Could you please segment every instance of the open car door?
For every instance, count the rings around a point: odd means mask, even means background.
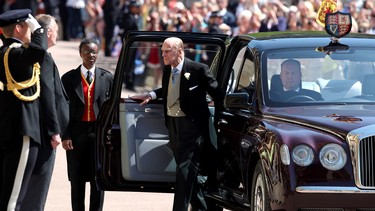
[[[155,100],[142,107],[138,102],[129,99],[127,94],[138,94],[151,91],[159,85],[157,77],[161,77],[163,65],[161,54],[161,44],[167,37],[180,37],[185,43],[185,56],[197,61],[207,63],[215,76],[225,53],[227,35],[220,34],[191,33],[171,32],[133,31],[128,33],[124,41],[115,72],[112,91],[110,97],[102,107],[97,120],[96,157],[96,172],[98,184],[102,190],[158,192],[173,192],[175,176],[175,164],[172,152],[168,144],[169,140],[167,130],[164,123],[164,117],[162,99]],[[130,80],[134,83],[134,92],[129,93],[124,83]],[[159,59],[160,69],[157,68],[159,65],[151,64],[151,60],[155,61],[155,54]],[[134,68],[134,57],[137,62]]]

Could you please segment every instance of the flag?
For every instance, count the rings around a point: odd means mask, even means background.
[[[317,23],[324,27],[325,27],[325,17],[327,13],[329,14],[333,13],[337,11],[337,0],[323,0],[318,11],[316,19]]]

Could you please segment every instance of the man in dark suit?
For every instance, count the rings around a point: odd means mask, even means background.
[[[30,14],[35,15],[36,15],[38,7],[38,1],[36,0],[17,0],[13,1],[8,1],[9,3],[9,9],[13,10],[20,9],[24,9],[28,8],[31,9],[32,13]]]
[[[43,0],[43,1],[45,8],[45,14],[48,14],[54,17],[57,15],[56,12],[57,9],[60,2],[60,0]]]
[[[227,9],[228,7],[228,0],[216,0],[216,2],[219,8],[219,14],[222,16],[223,22],[224,23],[232,28],[237,27],[237,22],[236,17],[231,11]]]
[[[301,86],[302,73],[301,72],[301,65],[299,61],[292,59],[288,59],[283,61],[281,65],[281,71],[280,76],[281,82],[283,87],[278,90],[270,90],[270,96],[271,100],[276,101],[293,101],[297,102],[310,101],[319,101],[324,100],[319,93],[312,90],[304,89]]]
[[[211,34],[224,34],[224,32],[219,28],[219,24],[223,23],[222,22],[222,17],[219,13],[218,11],[213,11],[210,16],[208,21],[207,32]],[[204,57],[204,63],[210,66],[217,52],[218,47],[213,45],[208,45],[206,46],[205,47],[206,53],[206,57]]]
[[[194,210],[207,210],[207,206],[200,186],[197,182],[198,171],[201,161],[203,146],[210,144],[209,131],[209,124],[210,112],[208,108],[206,97],[207,91],[214,100],[216,106],[222,106],[223,100],[223,94],[207,65],[195,62],[185,57],[184,49],[184,45],[181,39],[174,37],[166,39],[162,46],[162,52],[163,60],[165,65],[162,80],[162,87],[151,92],[149,94],[132,96],[131,99],[142,100],[141,105],[148,103],[152,99],[162,98],[164,107],[165,122],[169,132],[170,143],[174,156],[177,165],[176,170],[176,180],[173,211],[187,211],[190,203]],[[216,175],[216,172],[211,171]]]
[[[121,38],[123,42],[127,32],[132,30],[137,31],[139,30],[138,23],[139,25],[140,17],[140,3],[136,0],[131,0],[128,5],[124,5],[126,9],[123,9],[123,14],[120,14],[119,18],[118,19],[118,24],[121,30]],[[130,67],[127,67],[132,70],[127,72],[124,78],[125,82],[125,88],[129,90],[134,90],[135,75],[134,71],[135,67],[135,63],[137,52],[136,47],[138,46],[133,46],[127,55],[129,59],[133,62]]]
[[[84,211],[85,207],[84,203],[85,199],[85,186],[86,182],[90,182],[90,210],[102,210],[104,195],[104,191],[100,191],[97,186],[95,180],[95,158],[94,154],[95,140],[95,125],[97,116],[100,108],[105,101],[109,96],[113,81],[113,77],[111,73],[101,68],[95,66],[99,50],[99,45],[97,40],[84,38],[79,45],[79,51],[83,63],[77,68],[69,71],[62,76],[62,81],[69,98],[70,118],[68,132],[64,135],[62,144],[67,153],[68,175],[71,185],[71,202],[73,211]]]
[[[46,40],[45,31],[31,14],[31,9],[22,9],[20,10],[10,10],[0,15],[0,26],[5,38],[4,44],[0,49],[1,58],[0,63],[0,174],[0,210],[18,210],[21,208],[24,195],[27,190],[30,177],[33,170],[37,155],[38,149],[41,144],[40,111],[40,104],[39,100],[40,92],[40,65],[46,53],[45,44]]]
[[[70,39],[70,34],[68,26],[68,10],[66,4],[67,0],[59,0],[58,9],[58,16],[60,17],[60,21],[62,28],[61,26],[62,34],[62,40],[67,41],[71,40]]]
[[[112,48],[114,44],[113,42],[114,36],[114,28],[116,24],[116,20],[119,12],[118,8],[119,0],[107,0],[104,2],[103,9],[103,16],[105,24],[104,29],[104,34],[105,46],[104,53],[106,57],[110,57],[112,54]]]
[[[42,133],[43,143],[38,152],[37,160],[30,180],[29,187],[24,200],[22,210],[44,210],[44,206],[46,201],[55,161],[56,153],[56,148],[61,142],[60,134],[62,135],[65,131],[67,127],[69,119],[69,111],[68,98],[61,81],[58,69],[51,55],[47,53],[41,65],[41,95],[40,99],[42,112],[41,116],[42,124]],[[47,31],[48,49],[56,44],[58,32],[58,26],[55,20],[51,15],[41,14],[35,17],[41,26]]]

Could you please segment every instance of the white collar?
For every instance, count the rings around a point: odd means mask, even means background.
[[[171,67],[173,71],[174,68],[177,68],[178,69],[178,73],[180,73],[182,69],[184,61],[184,59],[182,59],[182,61],[175,67]]]
[[[80,70],[81,70],[81,74],[85,76],[86,76],[87,72],[90,71],[93,77],[95,74],[95,64],[89,71],[87,68],[86,69],[82,63]]]
[[[227,13],[227,9],[225,8],[224,8],[217,13],[222,16],[223,16]]]
[[[283,87],[284,91],[292,91],[299,92],[300,90],[300,88],[298,88],[294,90],[287,90],[284,88]]]

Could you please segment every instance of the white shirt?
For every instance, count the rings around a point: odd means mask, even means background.
[[[284,91],[292,91],[299,92],[300,90],[300,88],[294,89],[296,90],[288,90],[284,88],[283,87]]]
[[[95,74],[95,64],[89,71],[87,68],[86,69],[82,63],[80,70],[81,70],[81,74],[85,77],[87,76],[87,72],[90,71],[93,78],[94,78]]]
[[[180,64],[176,67],[171,67],[172,71],[174,68],[177,68],[178,69],[178,73],[181,73],[182,67],[183,67],[184,59],[179,63]]]
[[[66,6],[69,7],[75,8],[76,9],[80,9],[85,8],[85,1],[83,0],[67,0],[66,2]]]
[[[184,58],[177,67],[171,67],[171,71],[175,68],[179,69],[178,70],[178,73],[182,73],[181,72],[184,62]],[[156,99],[156,97],[157,97],[155,92],[152,91],[148,94],[150,94],[152,100]]]

